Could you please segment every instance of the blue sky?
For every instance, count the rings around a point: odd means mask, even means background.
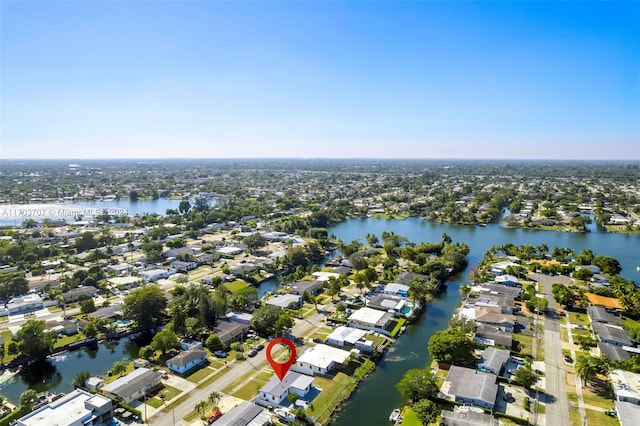
[[[640,2],[428,2],[325,2],[103,1],[99,2],[3,0],[0,4],[0,158],[170,158],[305,157],[583,159],[640,159]]]

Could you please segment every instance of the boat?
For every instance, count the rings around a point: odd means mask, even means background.
[[[284,422],[287,423],[295,421],[295,415],[286,409],[282,408],[275,408],[274,412],[278,418],[279,419]]]
[[[399,419],[400,415],[400,409],[397,408],[393,410],[389,417],[389,421],[394,423]]]

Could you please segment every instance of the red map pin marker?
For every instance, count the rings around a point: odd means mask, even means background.
[[[266,358],[281,382],[285,376],[296,359],[296,350],[294,344],[289,340],[285,338],[277,338],[270,342],[266,349]],[[274,345],[279,344],[279,343],[288,346],[290,350],[290,359],[283,363],[278,363],[272,358],[271,351]]]

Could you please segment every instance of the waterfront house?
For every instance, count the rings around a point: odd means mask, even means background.
[[[515,316],[501,313],[499,308],[485,307],[475,307],[475,320],[477,324],[482,325],[499,328],[508,332],[513,332],[515,325]]]
[[[512,314],[515,306],[515,300],[511,297],[507,296],[503,296],[488,294],[479,294],[478,297],[466,299],[470,302],[474,301],[473,302],[476,307],[491,307],[499,309],[501,313],[506,314]]]
[[[487,294],[502,296],[506,296],[510,297],[514,299],[518,299],[521,295],[523,291],[522,288],[518,287],[508,286],[500,284],[496,284],[484,283],[480,289],[480,293]]]
[[[213,331],[221,340],[225,345],[231,343],[235,341],[241,341],[248,332],[250,327],[250,324],[243,323],[234,321],[221,320],[216,323]]]
[[[395,277],[394,282],[406,285],[414,279],[419,279],[423,283],[428,283],[431,278],[427,275],[411,272],[401,272]]]
[[[384,294],[397,296],[403,297],[407,297],[409,288],[408,286],[404,284],[394,283],[388,283],[384,288],[383,292]]]
[[[145,368],[138,368],[132,372],[104,386],[102,390],[106,395],[124,402],[128,404],[135,400],[140,399],[150,392],[162,387],[161,377],[161,373]]]
[[[286,400],[288,395],[294,393],[303,398],[312,388],[314,381],[313,377],[292,371],[289,371],[281,381],[276,375],[272,375],[270,379],[259,391],[258,395],[254,400],[255,403],[267,407],[275,407],[281,405]]]
[[[450,369],[444,382],[440,390],[447,398],[457,402],[469,404],[492,410],[494,408],[499,386],[496,383],[496,376],[492,374],[479,372],[475,370],[453,365]]]
[[[479,412],[468,410],[454,412],[446,410],[441,410],[441,417],[440,426],[498,426],[499,422],[497,418],[490,414],[476,408]]]
[[[474,342],[487,345],[492,345],[502,346],[508,349],[512,348],[513,340],[513,336],[511,332],[507,332],[499,328],[483,325],[477,325]]]
[[[95,426],[107,424],[112,421],[113,413],[113,404],[111,400],[101,395],[96,395],[81,389],[76,389],[56,400],[39,408],[32,412],[18,419],[16,425],[19,426],[44,426],[57,425],[80,426]]]
[[[496,276],[494,280],[496,284],[504,285],[509,286],[518,286],[519,282],[518,278],[512,275],[506,274],[502,275]]]
[[[628,371],[619,369],[615,369],[610,372],[609,376],[615,398],[615,403],[618,420],[622,426],[633,426],[637,425],[637,420],[640,416],[640,374],[635,373]]]
[[[351,352],[336,348],[323,344],[319,344],[308,349],[301,355],[299,355],[295,363],[290,370],[313,376],[314,375],[326,375],[334,368],[338,366],[345,365],[350,360]]]
[[[520,266],[519,264],[511,261],[502,261],[494,263],[490,267],[490,272],[494,275],[501,275],[503,274],[505,269],[509,267],[516,267]]]
[[[390,335],[390,331],[387,329],[394,317],[393,313],[383,311],[366,307],[364,307],[357,310],[350,315],[347,322],[348,326],[365,330],[376,331],[386,335]]]
[[[287,309],[296,309],[300,308],[302,301],[301,295],[291,294],[285,294],[283,295],[277,295],[265,301],[266,304],[276,306],[280,308]]]
[[[296,281],[291,284],[293,294],[302,296],[305,291],[308,293],[314,295],[321,292],[323,283],[320,281]]]
[[[415,307],[412,302],[402,297],[387,295],[389,294],[377,294],[368,300],[367,306],[371,308],[391,312],[396,316],[409,316],[414,311]]]
[[[78,333],[78,327],[77,320],[73,321],[69,320],[50,320],[45,323],[45,329],[56,332],[59,336],[61,334],[68,336],[74,335]]]
[[[206,362],[207,362],[207,352],[201,349],[190,349],[180,353],[166,362],[168,368],[176,373],[183,374],[192,369]]]
[[[326,344],[338,347],[345,347],[349,349],[354,348],[366,353],[372,353],[375,348],[373,341],[367,340],[365,338],[366,332],[365,330],[344,326],[340,326],[327,336],[326,340]]]
[[[482,371],[489,372],[499,376],[510,358],[510,351],[503,349],[498,349],[494,347],[487,347],[482,353],[481,358],[478,363],[478,369]]]

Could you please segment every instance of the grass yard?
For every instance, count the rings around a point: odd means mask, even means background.
[[[603,411],[598,411],[587,409],[586,412],[587,422],[588,426],[616,426],[620,425],[619,421],[616,418],[605,415]]]
[[[228,372],[230,370],[225,368],[226,369],[220,369],[216,372],[208,377],[197,385],[196,388],[200,389],[209,385],[220,377]]]
[[[351,392],[351,387],[354,386],[355,381],[343,373],[340,372],[331,380],[319,377],[315,377],[315,386],[323,390],[312,402],[309,407],[309,414],[315,418],[317,422],[322,424],[326,422],[336,406],[344,398]]]
[[[198,383],[205,378],[211,374],[215,371],[211,366],[207,366],[196,371],[192,374],[185,378],[189,381],[193,383]]]
[[[259,389],[263,387],[267,382],[266,380],[261,380],[257,378],[253,378],[253,379],[240,388],[235,391],[231,393],[231,395],[244,400],[250,400],[259,394]]]
[[[513,334],[513,340],[518,341],[519,355],[526,355],[524,354],[532,355],[533,343],[533,338],[532,336],[520,333],[515,333],[517,334]]]
[[[585,313],[567,312],[569,320],[572,324],[580,324],[588,326],[590,324],[588,316]]]
[[[412,408],[407,406],[403,409],[402,414],[402,421],[399,426],[422,426],[422,423],[416,414],[412,409]]]
[[[249,285],[248,283],[242,280],[235,280],[231,282],[224,283],[224,286],[232,293],[244,288],[248,287]]]
[[[564,328],[560,328],[560,333],[561,341],[564,342],[568,343],[569,341],[568,337],[568,333],[566,329]]]

